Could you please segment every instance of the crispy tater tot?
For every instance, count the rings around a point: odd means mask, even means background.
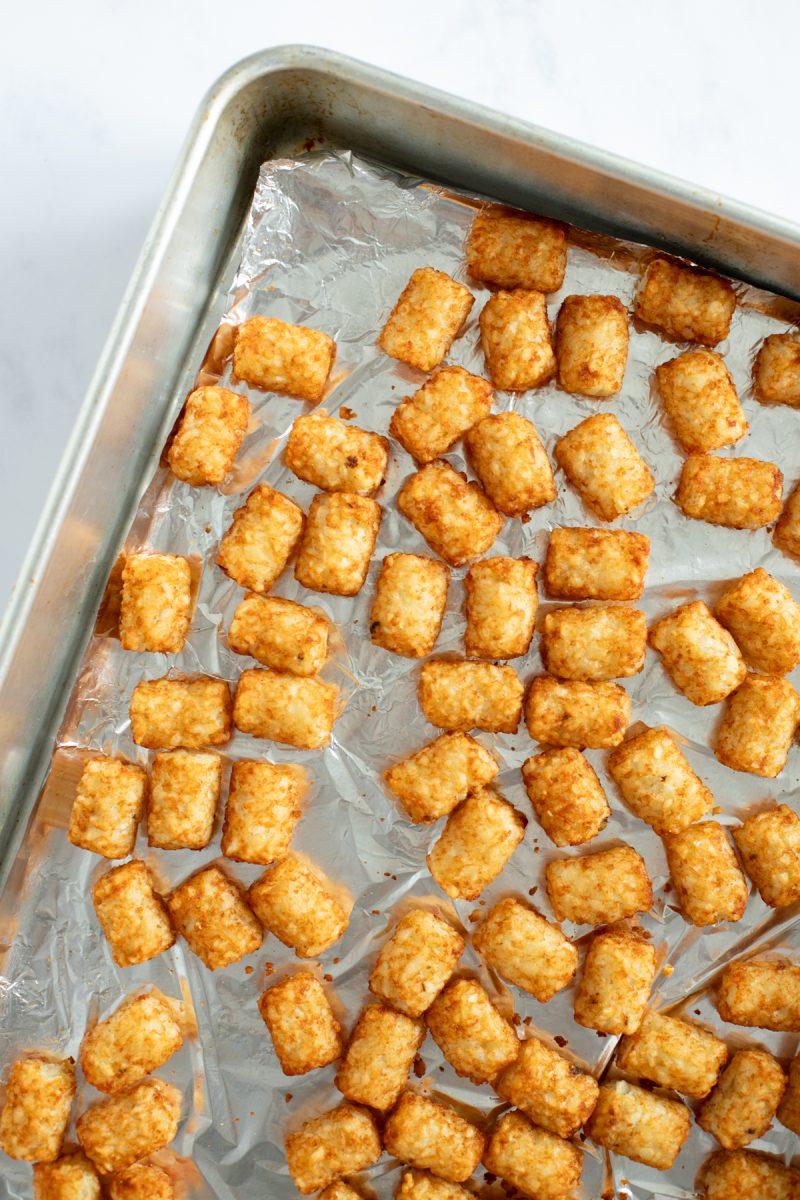
[[[679,340],[697,342],[707,346],[714,346],[727,337],[731,321],[736,305],[736,296],[732,286],[728,281],[708,273],[661,258],[656,258],[649,263],[643,275],[636,299],[634,313],[640,321],[664,330],[668,335]]]
[[[188,749],[227,744],[232,733],[230,686],[225,680],[207,676],[183,679],[166,677],[142,681],[134,688],[130,702],[130,717],[132,738],[137,744],[149,749],[166,750],[180,747]]]
[[[582,754],[572,747],[551,749],[527,759],[522,766],[523,780],[537,820],[551,840],[559,847],[584,844],[594,838],[606,824],[611,812],[604,791],[594,770]]]
[[[80,1150],[70,1150],[51,1163],[39,1163],[33,1166],[33,1192],[34,1200],[101,1200],[101,1186],[100,1179],[92,1164]],[[112,1195],[112,1200],[123,1200],[116,1197]]]
[[[329,744],[334,722],[336,718],[339,693],[337,685],[315,678],[303,678],[270,670],[250,669],[242,673],[237,683],[233,713],[234,724],[241,732],[305,750],[319,749]]]
[[[429,823],[447,815],[465,799],[468,793],[491,781],[498,774],[499,765],[490,752],[472,737],[463,733],[443,734],[413,755],[398,762],[384,772],[384,779],[391,792],[397,797],[410,820],[419,823]]]
[[[711,1094],[698,1112],[697,1121],[701,1128],[712,1134],[724,1148],[730,1150],[742,1148],[763,1135],[770,1126],[786,1087],[787,1080],[780,1065],[773,1056],[760,1049],[742,1049],[735,1053]]]
[[[693,349],[659,366],[655,372],[659,392],[676,437],[686,451],[704,453],[737,443],[748,432],[749,426],[742,409],[732,377],[721,356],[715,352],[703,349]]]
[[[551,531],[544,571],[546,590],[555,599],[636,600],[643,594],[645,574],[649,563],[650,539],[645,535],[636,532],[602,530],[591,528],[558,528]]]
[[[212,864],[195,873],[178,885],[167,898],[167,906],[175,926],[186,940],[190,948],[211,971],[233,964],[258,949],[262,941],[262,931],[258,920],[244,900],[243,889],[217,866]]]
[[[147,775],[141,767],[114,758],[95,758],[86,763],[81,775],[71,813],[67,836],[72,844],[110,859],[125,858],[133,852],[138,825],[143,813],[147,787]]]
[[[320,1193],[318,1200],[363,1200],[362,1195],[343,1180],[336,1180]]]
[[[406,1091],[388,1118],[384,1131],[384,1147],[389,1154],[403,1162],[452,1182],[462,1182],[470,1177],[480,1161],[485,1143],[484,1135],[472,1124],[456,1113],[451,1107],[411,1091]]]
[[[492,1081],[506,1067],[515,1060],[519,1051],[519,1041],[512,1025],[502,1017],[483,987],[473,979],[458,979],[448,984],[425,1013],[425,1019],[431,1035],[457,1074],[476,1084]]]
[[[562,286],[567,260],[566,237],[564,227],[555,222],[526,215],[502,215],[489,212],[477,214],[473,222],[467,243],[466,254],[468,271],[473,278],[505,288],[530,288],[546,293],[556,291]]]
[[[490,789],[483,787],[469,795],[465,801],[449,815],[444,830],[426,858],[429,871],[441,888],[452,898],[474,900],[501,873],[524,835],[525,819],[508,803]]]
[[[425,1027],[421,1022],[380,1004],[370,1004],[363,1008],[352,1032],[335,1078],[335,1085],[347,1099],[355,1103],[365,1104],[382,1112],[391,1108],[398,1099],[425,1034]]]
[[[0,1149],[11,1158],[31,1162],[53,1162],[59,1157],[76,1090],[74,1058],[60,1059],[42,1054],[32,1054],[20,1058],[13,1064],[6,1084],[4,1104],[0,1116]]]
[[[421,669],[418,688],[419,703],[427,720],[444,729],[455,731],[466,731],[475,727],[488,732],[515,732],[518,726],[522,707],[523,687],[513,668],[507,665],[499,665],[461,660],[433,660],[425,663]]]
[[[639,673],[644,665],[647,641],[646,617],[642,611],[626,605],[561,608],[546,614],[542,632],[542,650],[543,660],[549,673],[563,679],[596,682],[628,677]]]
[[[232,524],[220,542],[216,561],[220,568],[232,579],[243,587],[259,593],[267,593],[282,573],[303,532],[305,517],[298,505],[281,493],[263,483],[253,489],[244,505],[234,511]]]
[[[233,356],[233,371],[234,377],[260,389],[310,401],[319,401],[323,395],[336,354],[336,346],[333,338],[323,332],[257,314],[238,327]]]
[[[558,494],[552,468],[539,435],[533,423],[519,413],[509,411],[487,416],[468,431],[464,441],[469,460],[487,495],[498,511],[509,516],[521,516],[554,500]]]
[[[388,432],[421,464],[431,462],[447,452],[462,435],[489,413],[493,398],[493,391],[490,382],[457,366],[440,368],[413,396],[404,398],[392,416]]]
[[[649,910],[653,901],[652,887],[643,858],[631,846],[618,846],[610,849],[549,862],[545,869],[546,889],[557,921],[569,920],[579,924],[609,924]]]
[[[587,1124],[586,1131],[594,1141],[613,1152],[662,1171],[670,1168],[687,1138],[691,1127],[691,1112],[683,1103],[659,1095],[623,1081],[602,1083],[596,1106]]]
[[[748,817],[741,826],[732,831],[734,841],[743,861],[745,869],[757,888],[763,901],[772,907],[785,907],[800,899],[800,817],[785,804],[780,804]]]
[[[639,931],[620,926],[598,931],[590,942],[574,998],[574,1016],[577,1024],[611,1034],[633,1034],[641,1023],[646,1009],[655,972],[656,955],[653,945]]]
[[[704,1098],[712,1089],[722,1068],[728,1059],[728,1051],[725,1043],[711,1032],[685,1020],[658,1012],[646,1012],[638,1031],[622,1038],[617,1051],[616,1064],[623,1071],[695,1098]]]
[[[557,926],[546,920],[526,904],[513,897],[507,897],[494,905],[473,935],[473,945],[495,971],[515,986],[530,993],[541,1003],[545,1003],[571,982],[577,970],[578,952]]]
[[[300,676],[314,676],[322,667],[327,657],[330,623],[323,613],[292,601],[274,596],[261,596],[251,593],[236,607],[229,630],[229,646],[238,654],[249,655],[265,666],[275,670]]]
[[[604,520],[611,521],[637,507],[653,491],[655,479],[617,418],[613,414],[601,413],[587,418],[559,439],[554,448],[554,457],[586,504]]]
[[[77,1135],[84,1151],[100,1172],[104,1174],[123,1170],[150,1154],[169,1144],[176,1135],[180,1118],[182,1096],[177,1088],[157,1078],[148,1078],[126,1091],[89,1107],[76,1122]]]
[[[489,374],[496,388],[511,391],[523,391],[537,387],[549,381],[555,373],[556,363],[545,297],[540,291],[519,289],[512,291],[499,291],[488,300],[480,314],[481,342]]]
[[[294,574],[297,581],[310,590],[346,596],[355,596],[364,585],[382,516],[381,506],[373,500],[353,492],[317,493],[313,498],[295,562]]]
[[[238,760],[233,765],[221,843],[222,854],[233,860],[268,865],[288,853],[295,827],[301,816],[300,804],[306,789],[306,776],[302,768],[292,764],[277,764],[254,760]]]
[[[222,761],[218,754],[192,751],[175,750],[154,755],[152,766],[147,820],[149,845],[163,849],[203,849],[212,839],[221,787]]]
[[[753,379],[755,396],[762,404],[782,404],[795,407],[800,406],[800,336],[795,332],[768,335],[762,343],[754,362]]]
[[[520,1112],[512,1111],[501,1116],[488,1140],[483,1162],[488,1171],[502,1179],[507,1185],[533,1200],[564,1200],[573,1194],[573,1189],[578,1186],[583,1166],[583,1155],[576,1145],[548,1131],[530,1123]]]
[[[395,1194],[395,1200],[472,1200],[473,1193],[460,1185],[439,1178],[428,1172],[413,1170],[404,1171]],[[341,1200],[359,1200],[355,1196],[350,1198],[341,1198]]]
[[[783,474],[775,464],[751,458],[724,458],[709,454],[692,454],[685,460],[674,501],[687,517],[737,529],[756,529],[770,524],[780,515],[782,500]]]
[[[528,558],[492,557],[471,565],[465,578],[466,616],[465,650],[470,658],[506,659],[526,655],[533,635],[538,601],[536,586],[537,563]]]
[[[715,607],[715,616],[733,636],[748,663],[753,669],[768,674],[789,674],[800,662],[800,608],[788,588],[760,567],[743,576],[721,596]]]
[[[787,1086],[776,1114],[779,1121],[787,1128],[795,1133],[800,1133],[800,1054],[794,1057],[789,1065]]]
[[[340,1056],[342,1048],[341,1030],[322,985],[314,975],[306,971],[297,971],[264,990],[258,1002],[259,1011],[269,1032],[283,1074],[289,1076],[301,1075],[328,1065]]]
[[[678,833],[664,836],[664,843],[670,874],[684,918],[691,923],[703,927],[723,921],[738,921],[744,915],[748,893],[747,885],[726,832],[719,824],[713,821],[705,821],[689,826]]]
[[[449,571],[443,563],[430,557],[394,552],[383,559],[369,621],[370,638],[374,644],[404,657],[419,658],[431,653],[438,637],[446,605],[449,583]]]
[[[598,1085],[593,1077],[577,1068],[572,1062],[537,1038],[531,1037],[521,1043],[516,1061],[507,1067],[494,1085],[500,1098],[517,1107],[536,1125],[564,1138],[570,1137],[586,1122],[594,1107],[598,1093]]]
[[[759,676],[750,674],[736,691],[729,697],[722,722],[717,732],[714,753],[719,761],[735,770],[770,778],[776,777],[784,769],[800,716],[800,696],[785,678],[778,676]]]
[[[474,303],[474,298],[467,288],[444,273],[431,267],[423,267],[414,271],[395,304],[378,340],[380,347],[390,356],[428,373],[441,363],[461,329]]]
[[[733,962],[724,968],[718,982],[717,1007],[722,1019],[732,1024],[789,1032],[800,1032],[800,965],[784,960],[753,960]]]
[[[696,1185],[707,1200],[742,1200],[746,1197],[761,1200],[797,1200],[800,1196],[800,1172],[787,1166],[780,1160],[766,1155],[745,1150],[733,1151],[720,1150],[711,1155],[701,1168],[697,1176]]]
[[[114,1094],[127,1089],[164,1064],[182,1046],[181,1005],[154,991],[149,993],[129,996],[110,1016],[101,1021],[83,1037],[80,1052],[80,1064],[87,1081],[99,1091]]]
[[[564,390],[581,395],[605,399],[617,394],[622,386],[627,358],[629,338],[627,309],[617,297],[609,295],[570,295],[563,300],[557,318],[555,332],[555,349],[558,366],[558,382]]]
[[[648,823],[661,836],[678,833],[711,811],[714,803],[713,795],[694,772],[671,734],[664,728],[647,729],[624,742],[610,754],[607,765],[609,773],[619,789],[626,804],[636,816]]]
[[[118,966],[124,967],[140,963],[155,957],[173,945],[175,936],[164,900],[155,890],[151,874],[145,863],[139,860],[132,860],[112,869],[98,879],[92,890],[92,898],[98,920],[110,946],[113,959]]]
[[[322,409],[296,418],[292,426],[285,446],[285,460],[288,467],[298,478],[323,490],[355,493],[366,496],[375,492],[383,484],[387,468],[389,444],[386,438],[330,416]]]
[[[740,651],[733,638],[714,617],[707,605],[702,601],[698,600],[681,606],[651,626],[649,637],[650,644],[661,656],[663,666],[676,686],[692,703],[702,706],[719,703],[734,691],[746,677],[747,669]]]
[[[774,544],[782,551],[788,555],[800,558],[800,484],[796,484],[786,501],[772,535]]]
[[[327,1186],[343,1175],[354,1174],[371,1166],[380,1158],[381,1148],[380,1137],[373,1117],[367,1110],[347,1103],[343,1103],[306,1123],[286,1138],[285,1151],[289,1172],[296,1187],[301,1194],[309,1194]]]
[[[168,450],[167,457],[172,472],[180,479],[194,487],[220,485],[232,468],[248,427],[250,407],[246,397],[217,386],[204,386],[196,389],[189,395],[174,438]]]
[[[414,525],[431,548],[451,566],[460,566],[484,553],[492,544],[502,528],[504,521],[478,483],[468,481],[447,462],[438,460],[423,467],[408,479],[397,495],[397,504],[400,512]]]
[[[182,649],[190,628],[192,613],[192,578],[189,560],[180,556],[150,553],[127,555],[122,574],[122,588],[119,617],[119,634],[121,647],[127,651],[176,653]]]
[[[530,736],[545,745],[584,748],[612,748],[622,741],[630,716],[630,697],[620,685],[608,682],[586,683],[575,681],[562,682],[547,676],[532,679],[525,701],[525,721]]]
[[[343,934],[348,925],[349,917],[329,883],[295,856],[291,854],[270,868],[250,886],[248,900],[254,912],[265,928],[302,958],[316,957],[332,946]]]
[[[381,950],[370,975],[369,986],[371,992],[407,1016],[418,1017],[425,1012],[449,979],[464,949],[464,938],[445,921],[427,909],[414,909],[404,915]]]
[[[112,1176],[109,1185],[109,1200],[174,1200],[175,1190],[170,1176],[160,1167],[152,1163],[140,1162],[134,1164],[125,1170]]]

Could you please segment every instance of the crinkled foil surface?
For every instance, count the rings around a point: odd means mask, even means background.
[[[203,563],[194,628],[180,656],[125,654],[102,615],[86,657],[46,787],[2,905],[4,940],[14,939],[0,978],[0,1058],[5,1068],[21,1050],[44,1047],[75,1055],[87,1022],[107,1014],[125,994],[150,982],[193,1006],[198,1031],[159,1073],[183,1088],[185,1118],[174,1147],[166,1154],[186,1194],[230,1200],[282,1200],[296,1195],[282,1155],[286,1132],[337,1102],[333,1067],[291,1080],[282,1076],[256,1005],[267,974],[273,982],[294,965],[289,951],[269,935],[259,953],[213,974],[181,943],[157,960],[124,970],[115,967],[91,907],[90,886],[109,864],[68,844],[65,829],[81,763],[87,752],[120,753],[144,764],[148,757],[131,739],[127,706],[135,683],[173,671],[219,674],[233,683],[251,663],[228,650],[226,632],[242,592],[213,563],[217,542],[255,481],[265,480],[307,508],[314,490],[290,475],[281,454],[291,422],[307,405],[250,389],[253,420],[234,475],[222,489],[191,489],[161,469],[149,486],[126,548],[146,547],[191,556]],[[479,736],[502,760],[498,789],[530,819],[523,843],[479,903],[450,903],[429,877],[424,857],[442,827],[415,827],[404,820],[380,781],[383,768],[434,738],[416,703],[419,665],[371,646],[367,620],[381,558],[397,549],[426,552],[422,538],[396,510],[395,494],[414,468],[411,458],[393,442],[387,480],[378,497],[386,511],[366,585],[355,600],[306,593],[286,571],[273,592],[321,607],[339,631],[323,675],[340,685],[346,704],[325,752],[298,752],[237,734],[224,752],[230,760],[251,755],[304,764],[313,782],[294,845],[350,891],[355,905],[347,933],[317,964],[347,1029],[367,997],[368,971],[392,921],[411,902],[437,906],[469,930],[478,914],[504,894],[521,894],[552,918],[543,884],[543,867],[557,852],[532,818],[518,768],[535,749],[522,724],[516,736]],[[339,353],[325,407],[364,428],[386,434],[392,411],[425,377],[382,354],[375,337],[414,267],[430,264],[470,284],[477,303],[448,360],[483,375],[477,316],[489,293],[466,279],[464,246],[477,202],[335,152],[320,151],[299,159],[268,162],[261,172],[225,322],[199,372],[199,380],[229,382],[230,327],[258,312],[309,325],[334,335]],[[497,393],[495,411],[514,407],[534,421],[550,453],[557,438],[594,411],[615,412],[657,477],[657,489],[641,509],[614,526],[642,530],[653,542],[642,606],[650,621],[693,597],[713,602],[727,581],[760,564],[800,594],[797,565],[773,548],[768,531],[740,532],[685,520],[672,501],[682,459],[651,388],[654,367],[679,351],[658,335],[633,328],[622,394],[608,402],[579,399],[551,385],[519,395]],[[676,908],[659,837],[624,809],[605,770],[605,752],[588,752],[612,803],[613,816],[590,850],[625,840],[644,855],[656,891],[654,909],[642,921],[663,956],[651,1003],[695,1015],[735,1045],[756,1042],[787,1058],[796,1051],[797,1037],[724,1026],[707,985],[725,960],[756,949],[800,954],[800,916],[794,911],[773,912],[753,893],[740,923],[701,932],[687,925]],[[713,791],[725,826],[772,798],[797,806],[800,749],[775,782],[735,773],[717,762],[709,746],[722,707],[697,708],[676,691],[650,649],[645,670],[623,684],[632,697],[632,723],[666,724],[679,735],[693,767]],[[777,461],[790,488],[800,474],[799,413],[755,403],[750,386],[751,361],[764,335],[788,328],[797,315],[793,306],[743,286],[729,340],[720,348],[739,388],[751,431],[743,443],[724,452]],[[544,1006],[488,973],[469,946],[461,965],[478,976],[508,1015],[516,1011],[519,1031],[541,1034],[599,1075],[611,1062],[615,1040],[574,1024],[571,987]],[[690,1197],[698,1167],[716,1143],[696,1126],[671,1171],[659,1173],[586,1144],[581,1197]],[[551,319],[568,293],[610,292],[631,305],[641,263],[652,250],[572,230],[565,286],[547,299]],[[597,523],[559,472],[559,498],[524,522],[509,520],[490,553],[528,555],[541,562],[552,527]],[[444,1095],[484,1119],[500,1106],[492,1091],[459,1080],[428,1036],[411,1083]],[[141,830],[136,848],[166,889],[220,854],[218,838],[203,853],[150,851]],[[462,574],[456,570],[437,653],[463,654]],[[3,1158],[0,1195],[16,1200],[32,1196],[30,1168]],[[388,1198],[399,1181],[399,1167],[386,1157],[365,1176],[363,1191]],[[777,1123],[753,1148],[791,1157],[797,1140]],[[513,663],[525,683],[542,670],[536,637],[530,655]],[[232,875],[249,884],[262,868],[231,864]],[[76,1112],[100,1098],[81,1080]],[[473,1183],[482,1194],[497,1191],[479,1169]],[[591,930],[565,925],[583,948]],[[459,469],[467,469],[459,446],[447,458]]]

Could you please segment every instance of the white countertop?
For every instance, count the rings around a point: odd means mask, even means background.
[[[208,0],[46,1],[41,5],[13,6],[0,51],[0,147],[2,151],[0,335],[0,508],[3,532],[0,559],[0,609],[14,583],[79,405],[196,105],[208,85],[235,60],[266,46],[300,41],[336,49],[628,156],[800,222],[800,159],[796,152],[796,58],[800,35],[800,9],[790,0],[768,0],[757,7],[747,0],[672,0],[669,5],[623,0],[601,5],[589,0],[418,0],[382,5],[367,0],[307,1],[301,6],[246,0],[227,6]]]

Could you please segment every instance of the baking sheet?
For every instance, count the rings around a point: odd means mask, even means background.
[[[280,452],[293,419],[308,408],[297,401],[237,386],[252,400],[253,420],[234,475],[221,491],[191,489],[160,470],[146,493],[126,549],[147,546],[204,561],[193,631],[178,656],[125,654],[104,616],[87,654],[42,800],[0,910],[6,942],[14,938],[0,977],[0,1058],[7,1064],[24,1048],[47,1047],[75,1054],[88,1019],[106,1014],[123,995],[149,982],[192,1003],[199,1033],[158,1073],[184,1087],[186,1119],[168,1160],[193,1158],[175,1169],[192,1194],[230,1198],[294,1196],[281,1151],[286,1131],[338,1101],[331,1067],[299,1079],[284,1080],[255,1005],[268,973],[273,982],[293,962],[286,948],[269,936],[258,954],[221,972],[210,974],[183,944],[151,963],[123,970],[115,968],[90,906],[89,888],[109,864],[69,845],[64,832],[84,752],[122,753],[143,764],[149,757],[131,741],[127,705],[135,683],[173,670],[219,674],[233,682],[251,662],[231,653],[224,637],[242,592],[212,564],[216,544],[255,481],[265,480],[307,507],[314,490],[285,469]],[[338,356],[325,409],[384,434],[395,405],[425,378],[379,352],[374,338],[413,268],[430,264],[469,284],[477,303],[448,360],[484,374],[477,317],[489,293],[465,278],[464,243],[477,203],[342,154],[323,152],[263,166],[225,323],[198,374],[201,382],[231,379],[224,361],[232,326],[258,312],[313,325],[336,337]],[[380,559],[394,550],[426,551],[422,538],[398,513],[393,499],[414,463],[394,442],[386,484],[379,495],[385,513],[367,584],[355,600],[307,593],[287,571],[273,593],[319,605],[337,625],[334,654],[322,674],[339,685],[347,702],[326,752],[299,752],[237,734],[225,751],[228,760],[256,755],[305,765],[314,781],[293,845],[351,891],[355,904],[348,932],[318,964],[349,1029],[366,997],[369,968],[388,926],[410,901],[435,904],[470,928],[477,913],[508,892],[527,895],[549,917],[542,867],[556,852],[531,817],[523,845],[479,903],[451,905],[428,875],[423,858],[441,829],[409,826],[379,782],[383,768],[435,737],[415,702],[419,665],[372,647],[365,632]],[[640,603],[650,621],[696,596],[713,602],[726,581],[760,564],[798,593],[798,567],[774,549],[767,533],[727,530],[685,520],[671,501],[683,459],[651,390],[653,368],[679,351],[655,333],[633,329],[623,392],[611,402],[578,399],[551,385],[520,395],[497,393],[495,411],[515,407],[534,421],[550,453],[557,438],[593,411],[613,411],[636,442],[656,477],[656,491],[635,515],[614,524],[648,533],[652,542],[647,592]],[[797,1038],[725,1028],[701,991],[722,960],[760,944],[793,945],[799,936],[796,913],[775,914],[754,895],[742,923],[700,933],[675,912],[660,840],[624,810],[604,769],[605,753],[587,752],[612,802],[613,816],[591,850],[623,839],[644,854],[656,893],[655,909],[643,920],[669,968],[656,979],[653,1003],[670,1006],[697,992],[702,1018],[732,1041],[753,1040],[791,1055]],[[643,674],[623,683],[633,699],[631,722],[666,723],[682,738],[691,763],[714,793],[726,825],[772,798],[792,803],[800,778],[800,753],[794,748],[785,772],[774,782],[734,773],[717,762],[708,746],[722,706],[698,709],[676,692],[651,650]],[[795,307],[743,287],[725,353],[752,430],[732,451],[778,462],[790,488],[800,474],[796,411],[755,404],[749,385],[752,358],[763,337],[797,319]],[[462,959],[524,1028],[567,1041],[564,1050],[599,1073],[611,1059],[614,1041],[572,1022],[572,988],[542,1005],[487,974],[469,948]],[[547,299],[551,318],[570,292],[605,292],[631,304],[640,265],[653,251],[572,230],[565,286]],[[598,523],[558,473],[559,499],[522,522],[509,520],[490,553],[527,554],[541,562],[551,527]],[[619,1158],[611,1166],[619,1195],[690,1197],[697,1168],[712,1141],[696,1127],[671,1172],[660,1174]],[[422,1048],[417,1081],[484,1115],[498,1107],[493,1091],[459,1081],[428,1037]],[[502,760],[498,789],[530,818],[518,767],[536,748],[521,725],[518,735],[479,736]],[[141,831],[136,849],[167,888],[219,854],[218,839],[204,852],[152,852]],[[462,570],[455,572],[437,653],[463,650]],[[587,1143],[581,1197],[597,1197],[609,1183],[604,1155]],[[7,1162],[0,1196],[30,1197],[30,1168]],[[366,1175],[380,1197],[393,1193],[399,1170],[386,1158]],[[754,1146],[789,1153],[793,1137],[778,1125]],[[542,670],[536,638],[530,655],[514,662],[524,683]],[[230,872],[248,884],[261,870],[236,864]],[[77,1110],[99,1097],[82,1082]],[[564,925],[582,946],[591,930]],[[447,460],[465,470],[459,447]]]

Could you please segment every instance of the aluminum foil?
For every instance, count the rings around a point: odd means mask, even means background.
[[[0,980],[0,1063],[34,1047],[76,1054],[86,1023],[107,1014],[124,994],[150,983],[186,1001],[197,1031],[159,1074],[183,1087],[185,1118],[175,1145],[162,1156],[187,1194],[231,1200],[282,1200],[295,1195],[281,1149],[287,1132],[338,1101],[332,1067],[290,1080],[281,1074],[255,1003],[262,988],[295,965],[287,949],[268,935],[260,952],[226,970],[210,973],[182,942],[157,960],[125,970],[115,967],[92,910],[89,888],[109,864],[68,844],[65,830],[80,768],[87,753],[120,753],[145,764],[149,756],[131,740],[127,705],[135,683],[173,671],[219,674],[233,683],[250,662],[229,651],[225,635],[241,592],[214,564],[215,546],[253,483],[263,479],[307,506],[314,491],[285,469],[281,452],[292,420],[308,408],[295,400],[249,390],[254,417],[234,475],[221,490],[190,489],[161,468],[148,487],[126,545],[186,554],[202,565],[194,627],[182,653],[173,657],[122,652],[107,607],[98,619],[43,794],[0,910],[8,951]],[[346,704],[324,753],[289,750],[235,733],[226,758],[257,756],[305,765],[314,783],[293,844],[352,894],[354,909],[347,933],[317,964],[347,1029],[366,1000],[369,969],[392,921],[411,903],[436,905],[469,930],[484,908],[507,893],[524,895],[550,917],[542,868],[557,852],[532,818],[518,768],[536,748],[526,733],[481,738],[502,760],[498,789],[530,818],[525,838],[507,868],[477,903],[450,903],[426,872],[425,855],[441,828],[409,825],[381,784],[382,769],[435,737],[416,704],[418,665],[371,646],[367,619],[381,558],[394,550],[426,551],[421,537],[396,510],[395,494],[415,467],[396,443],[380,497],[385,514],[367,583],[355,600],[306,593],[286,571],[274,593],[317,605],[335,622],[334,654],[322,673],[340,686]],[[448,360],[483,374],[477,316],[489,293],[465,278],[464,244],[474,213],[483,203],[329,150],[262,167],[224,323],[197,372],[200,382],[230,381],[231,327],[257,312],[311,325],[334,335],[339,353],[325,408],[364,428],[386,433],[395,404],[422,384],[423,376],[385,356],[376,345],[377,333],[414,267],[430,264],[470,284],[477,303]],[[714,601],[726,581],[760,564],[800,594],[797,565],[774,549],[767,531],[731,531],[684,519],[671,500],[683,460],[650,387],[655,366],[678,351],[655,333],[633,328],[624,387],[610,403],[579,399],[551,385],[520,395],[497,393],[495,411],[515,407],[533,420],[551,453],[557,438],[594,411],[613,411],[636,442],[656,477],[656,491],[636,514],[615,524],[648,533],[653,547],[642,606],[650,621],[693,597]],[[707,988],[723,961],[761,947],[800,952],[800,915],[772,911],[753,893],[743,921],[703,932],[688,926],[677,911],[659,838],[626,811],[605,771],[605,753],[587,752],[612,802],[613,816],[591,850],[625,840],[643,854],[654,883],[655,905],[641,923],[659,948],[662,966],[652,993],[654,1006],[684,1008],[735,1044],[757,1042],[788,1058],[798,1038],[725,1027]],[[718,763],[709,747],[722,707],[697,708],[677,692],[651,650],[643,673],[623,683],[632,699],[632,723],[667,724],[678,735],[695,770],[711,788],[726,826],[770,798],[794,804],[800,777],[800,750],[775,782],[733,772]],[[778,462],[790,487],[800,475],[799,413],[755,403],[749,386],[753,355],[764,336],[797,321],[797,307],[740,285],[740,302],[723,352],[743,400],[751,432],[732,452]],[[487,972],[469,947],[461,965],[480,979],[523,1034],[535,1031],[599,1075],[610,1066],[615,1040],[574,1024],[571,987],[543,1006]],[[581,1196],[690,1197],[697,1168],[714,1143],[696,1126],[671,1172],[655,1172],[586,1143]],[[571,292],[616,294],[630,307],[646,248],[571,229],[565,286],[547,299],[551,317]],[[543,559],[550,528],[598,523],[560,474],[558,499],[523,522],[509,519],[491,552]],[[428,1037],[411,1082],[449,1098],[481,1120],[500,1107],[494,1092],[459,1081]],[[166,889],[220,854],[218,839],[204,852],[151,852],[141,831],[136,849]],[[462,570],[456,570],[437,654],[463,650]],[[29,1167],[3,1159],[0,1196],[19,1200],[32,1194]],[[386,1157],[368,1173],[362,1190],[389,1198],[400,1170]],[[789,1156],[796,1147],[792,1135],[777,1124],[753,1147]],[[528,657],[513,663],[525,683],[542,670],[537,638]],[[232,874],[249,884],[261,868],[231,865]],[[99,1098],[82,1080],[76,1112]],[[592,930],[567,925],[564,930],[583,947]],[[473,1184],[482,1193],[494,1190],[479,1169]],[[467,469],[459,446],[447,458],[459,469]]]

